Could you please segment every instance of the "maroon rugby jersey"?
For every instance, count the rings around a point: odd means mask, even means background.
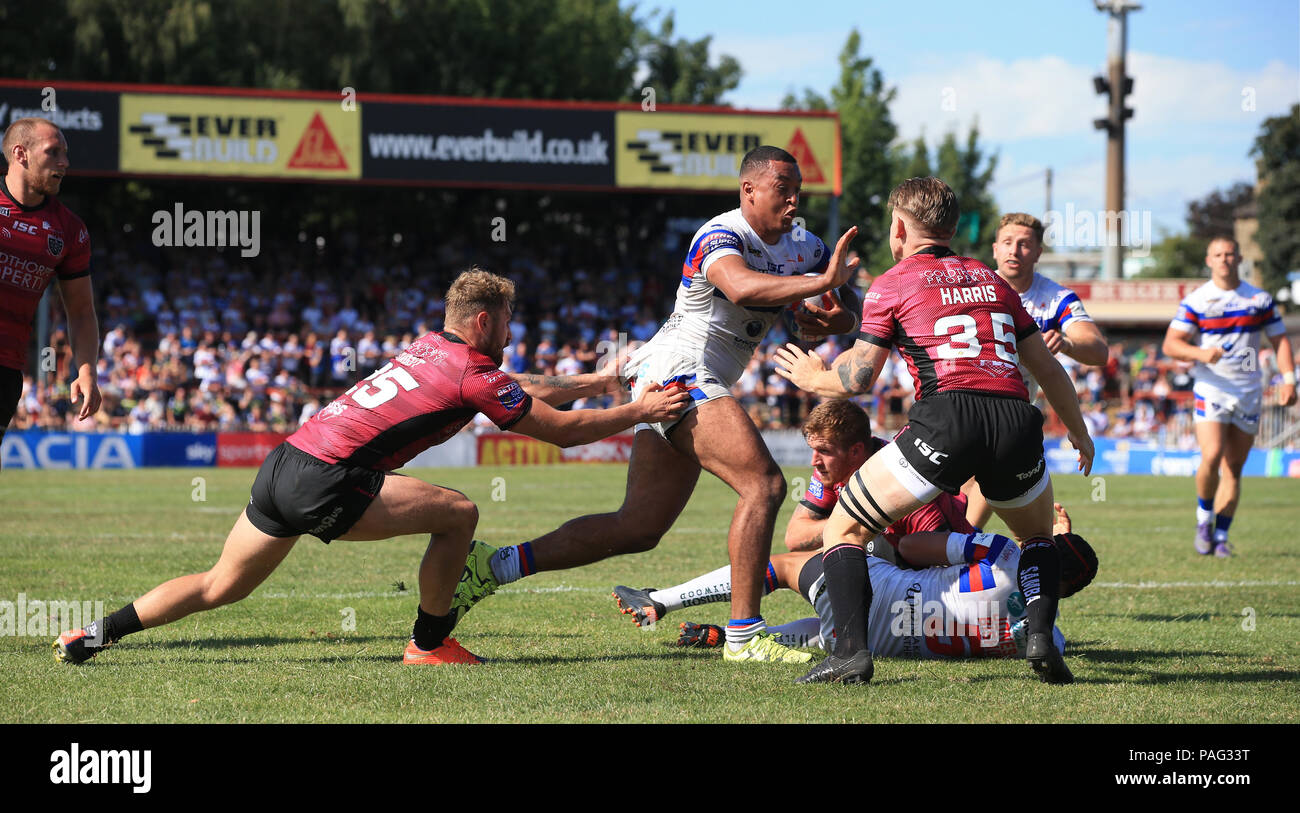
[[[311,419],[286,440],[291,445],[328,463],[345,463],[384,472],[399,468],[425,449],[443,443],[468,424],[479,411],[505,430],[528,414],[533,401],[516,382],[487,357],[451,334],[429,333],[417,340],[383,367],[313,415]]]
[[[998,275],[977,260],[954,255],[950,250],[936,245],[904,259],[874,281],[864,299],[860,339],[886,348],[896,344],[913,378],[917,400],[944,391],[970,391],[1029,399],[1019,368],[1018,343],[1040,329],[1022,305],[1018,294]]]
[[[48,197],[38,206],[24,207],[13,199],[4,181],[0,177],[0,366],[16,369],[25,369],[35,313],[43,293],[56,274],[60,280],[71,280],[89,275],[90,247],[88,233],[83,222],[54,197]]]

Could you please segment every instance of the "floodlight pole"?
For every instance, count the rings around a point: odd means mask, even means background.
[[[1106,226],[1106,238],[1103,250],[1102,278],[1117,279],[1122,275],[1123,248],[1121,244],[1123,232],[1122,222],[1125,218],[1124,201],[1124,186],[1125,122],[1134,112],[1124,104],[1125,96],[1132,91],[1133,80],[1125,74],[1127,38],[1127,12],[1140,10],[1142,6],[1132,0],[1094,0],[1097,10],[1108,13],[1108,77],[1094,77],[1094,86],[1097,92],[1109,94],[1108,117],[1093,121],[1096,127],[1107,131]]]

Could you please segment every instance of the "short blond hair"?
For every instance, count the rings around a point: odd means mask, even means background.
[[[927,234],[942,239],[951,239],[955,233],[960,214],[957,197],[950,187],[937,177],[918,177],[908,179],[892,190],[888,199],[888,207],[906,213]]]
[[[492,313],[504,308],[513,306],[515,296],[515,285],[511,280],[497,275],[475,265],[458,276],[449,288],[445,298],[446,322],[451,323],[461,323],[473,319],[478,313],[486,311]]]
[[[802,431],[805,438],[813,436],[830,441],[834,446],[846,450],[857,443],[869,441],[872,437],[870,419],[861,407],[849,400],[836,399],[823,402],[812,410],[803,424]]]
[[[1004,227],[1011,225],[1026,227],[1032,230],[1039,245],[1042,245],[1044,237],[1044,227],[1040,220],[1032,215],[1025,213],[1016,212],[1003,214],[995,234],[995,240]]]
[[[39,126],[44,125],[51,127],[58,134],[62,133],[61,129],[52,122],[46,119],[34,117],[20,118],[13,122],[6,128],[0,148],[4,154],[4,159],[6,163],[10,161],[13,147],[20,144],[27,150],[32,150],[36,138],[36,131]]]

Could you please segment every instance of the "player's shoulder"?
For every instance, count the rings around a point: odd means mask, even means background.
[[[738,208],[718,215],[706,221],[695,233],[693,242],[712,233],[730,233],[741,239],[752,230]]]
[[[698,229],[692,238],[688,254],[688,262],[697,262],[717,251],[733,251],[737,253],[744,253],[749,237],[749,232],[743,218],[738,216],[739,210],[728,212],[711,219]]]
[[[1253,305],[1260,307],[1266,307],[1272,304],[1272,297],[1267,291],[1242,280],[1234,291],[1235,295],[1241,299],[1249,301]]]
[[[810,474],[808,482],[808,491],[814,498],[819,500],[824,499],[828,490],[827,484],[823,483],[815,469]]]
[[[1077,295],[1072,289],[1045,275],[1035,271],[1029,288],[1022,297],[1029,297],[1045,299],[1060,299],[1072,295]]]
[[[49,214],[56,216],[61,219],[66,223],[84,227],[84,221],[56,196],[49,197]]]
[[[1207,281],[1190,292],[1183,298],[1182,303],[1190,305],[1198,305],[1212,298],[1216,297],[1216,292],[1222,292],[1212,281]]]

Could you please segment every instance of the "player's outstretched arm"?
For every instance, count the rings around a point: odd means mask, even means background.
[[[531,396],[552,406],[560,406],[582,398],[598,396],[617,389],[619,385],[617,377],[596,373],[561,376],[510,373],[510,376]]]
[[[807,353],[792,343],[776,350],[777,373],[801,389],[826,398],[846,398],[869,392],[888,356],[888,348],[859,339],[854,346],[837,357],[831,368],[827,369],[822,359],[815,354]]]
[[[1048,349],[1040,333],[1035,332],[1019,343],[1018,350],[1020,360],[1038,382],[1050,404],[1067,428],[1069,441],[1079,453],[1079,469],[1086,475],[1090,473],[1094,454],[1094,447],[1082,416],[1077,394],[1068,376],[1057,360]]]
[[[819,276],[798,276],[784,277],[761,273],[748,268],[740,255],[723,256],[710,265],[707,272],[708,280],[726,295],[729,300],[737,305],[768,307],[788,304],[838,288],[851,280],[860,263],[858,258],[846,260],[850,245],[857,233],[857,227],[852,227],[840,238],[824,272]]]
[[[577,410],[564,412],[552,408],[543,401],[534,400],[531,411],[513,426],[511,430],[563,447],[575,446],[593,442],[622,431],[642,422],[653,423],[677,418],[684,412],[690,401],[690,394],[682,388],[661,389],[655,387],[647,390],[637,401],[608,409]]]

